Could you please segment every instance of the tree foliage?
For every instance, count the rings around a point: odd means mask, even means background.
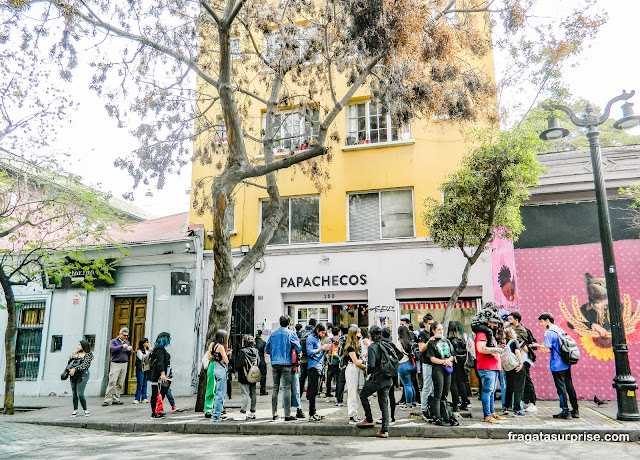
[[[529,124],[525,126],[496,134],[491,132],[478,133],[479,145],[471,150],[463,160],[460,168],[448,176],[440,186],[443,197],[442,202],[427,198],[422,218],[433,241],[446,249],[459,249],[466,260],[461,280],[448,303],[444,321],[446,331],[453,306],[467,284],[469,271],[484,251],[499,228],[505,238],[517,239],[524,229],[519,208],[529,196],[531,188],[536,186],[543,169],[535,157],[542,145],[537,132]]]

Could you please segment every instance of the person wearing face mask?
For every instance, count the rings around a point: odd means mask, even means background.
[[[488,345],[488,336],[483,332],[477,332],[475,340],[475,344],[477,363],[476,368],[481,380],[482,389],[481,393],[484,421],[490,424],[503,418],[495,413],[494,404],[494,397],[501,367],[500,355],[502,348]],[[489,316],[487,326],[495,331],[501,319],[497,314]]]
[[[447,421],[444,418],[445,414],[442,413],[442,407],[446,404],[446,400],[451,384],[451,373],[453,369],[453,348],[448,339],[444,337],[444,330],[442,324],[435,322],[431,325],[434,340],[428,341],[426,355],[432,368],[431,376],[433,383],[433,395],[431,409],[431,413],[434,418],[434,423],[439,426],[445,426],[456,425],[459,423],[454,419]]]

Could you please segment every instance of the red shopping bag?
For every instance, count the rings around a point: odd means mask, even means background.
[[[162,396],[160,392],[158,392],[157,397],[155,412],[156,415],[163,413],[164,411],[162,399]]]

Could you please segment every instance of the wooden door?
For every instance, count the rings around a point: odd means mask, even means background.
[[[122,394],[134,394],[136,387],[135,364],[134,360],[139,340],[144,337],[145,330],[147,297],[118,297],[114,299],[114,315],[112,333],[112,338],[117,336],[119,331],[123,327],[128,327],[130,332],[129,340],[134,350],[130,358],[127,373],[127,377],[122,390]]]

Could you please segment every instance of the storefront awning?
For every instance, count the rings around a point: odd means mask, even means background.
[[[418,310],[441,309],[445,309],[447,305],[447,301],[428,301],[426,302],[400,302],[400,306],[401,310]],[[474,300],[460,300],[454,304],[453,308],[464,309],[477,309],[477,302],[474,298]]]

